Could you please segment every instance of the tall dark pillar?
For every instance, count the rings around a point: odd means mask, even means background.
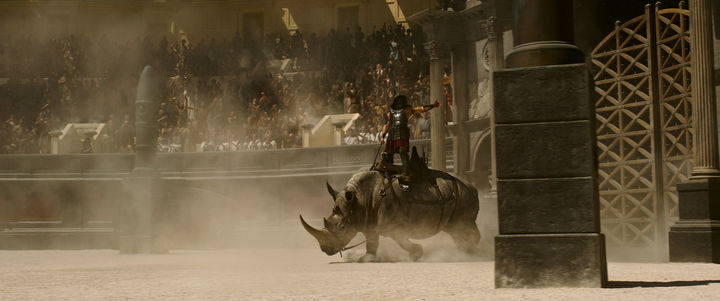
[[[151,66],[146,66],[141,75],[137,89],[135,123],[136,138],[135,149],[135,165],[130,177],[126,178],[123,183],[128,199],[121,206],[118,229],[118,244],[120,253],[140,253],[161,252],[166,251],[158,245],[157,218],[158,214],[156,209],[162,198],[160,177],[155,167],[155,162],[157,143],[156,114],[161,98],[157,79]]]
[[[146,66],[143,70],[138,84],[135,105],[136,112],[135,119],[136,140],[135,143],[135,165],[133,171],[133,175],[138,176],[151,175],[155,173],[155,168],[154,163],[156,155],[157,143],[157,118],[156,113],[159,106],[161,97],[157,78],[152,67]]]
[[[508,69],[493,71],[493,80],[499,234],[495,239],[495,285],[499,288],[544,287],[602,287],[607,281],[607,273],[604,236],[600,232],[599,202],[596,181],[596,167],[593,117],[587,68],[582,55],[567,37],[572,35],[572,1],[552,0],[517,0],[515,4],[515,48],[506,61]]]
[[[584,57],[580,49],[573,44],[573,7],[572,0],[514,0],[515,20],[513,35],[513,49],[507,56],[507,68],[554,65],[584,62]]]

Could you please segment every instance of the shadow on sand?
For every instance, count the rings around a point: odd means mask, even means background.
[[[606,288],[634,288],[639,287],[644,288],[667,287],[680,287],[693,286],[708,285],[712,283],[720,283],[720,280],[700,280],[696,281],[671,281],[665,282],[643,281],[609,281]]]

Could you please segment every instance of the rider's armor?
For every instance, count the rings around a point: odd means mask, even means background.
[[[409,139],[408,119],[404,109],[391,109],[390,131],[390,135],[389,140],[394,140]]]

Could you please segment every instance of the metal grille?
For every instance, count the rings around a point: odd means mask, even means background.
[[[687,179],[691,165],[692,155],[691,146],[692,140],[690,96],[688,11],[681,8],[669,9],[659,9],[659,5],[651,12],[651,5],[646,6],[645,14],[624,23],[617,22],[615,30],[599,43],[591,55],[596,95],[595,106],[597,125],[598,169],[602,230],[606,235],[610,251],[617,247],[628,248],[652,249],[665,248],[666,234],[666,219],[677,214],[677,193],[674,185]]]

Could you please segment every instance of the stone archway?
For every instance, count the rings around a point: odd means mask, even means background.
[[[478,138],[473,143],[471,147],[471,153],[472,155],[470,163],[471,170],[467,172],[467,178],[476,188],[481,195],[490,193],[491,187],[491,182],[490,178],[491,174],[491,135],[489,128],[479,133]]]

